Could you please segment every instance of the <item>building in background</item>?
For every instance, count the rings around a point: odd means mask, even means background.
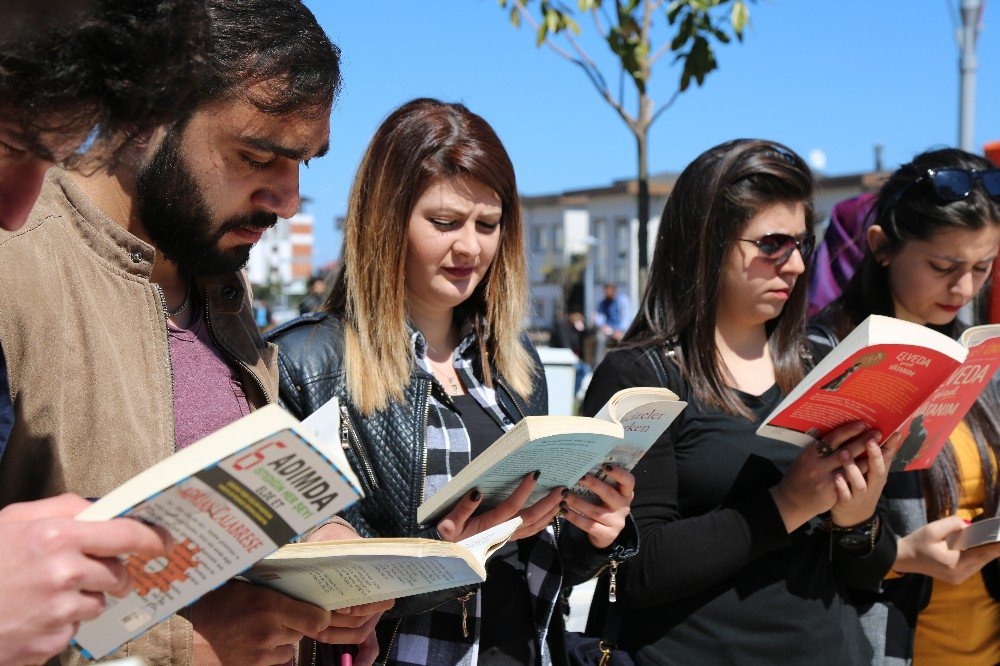
[[[306,284],[313,271],[314,219],[311,214],[300,211],[291,218],[280,218],[275,226],[265,232],[261,239],[252,249],[247,266],[248,276],[257,293],[265,293],[273,304],[285,305],[287,297],[300,297],[306,293]]]
[[[637,184],[635,180],[619,180],[608,186],[568,191],[549,195],[521,197],[526,234],[531,302],[531,328],[549,328],[560,310],[580,310],[589,317],[603,294],[602,285],[614,282],[633,302],[637,303],[638,265],[637,241],[638,223],[635,215]],[[651,178],[650,185],[652,215],[649,226],[650,257],[654,245],[659,216],[677,174],[666,174]]]
[[[629,297],[634,309],[640,301],[638,286],[638,221],[636,217],[637,181],[619,180],[606,187],[572,190],[546,195],[522,197],[531,297],[530,328],[548,331],[560,311],[581,310],[590,318],[603,294],[603,284],[613,283]],[[832,207],[838,202],[864,192],[877,191],[889,172],[866,172],[833,177],[817,176],[814,200],[818,235],[822,235]],[[650,178],[649,258],[652,258],[661,213],[678,174],[664,173]]]

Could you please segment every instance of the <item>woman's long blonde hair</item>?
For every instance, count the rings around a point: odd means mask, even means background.
[[[524,398],[531,392],[534,376],[531,358],[519,339],[527,301],[525,253],[520,203],[513,168],[506,150],[488,123],[462,105],[430,99],[414,99],[392,112],[377,130],[364,155],[352,187],[344,232],[342,266],[325,308],[341,317],[345,325],[345,364],[347,388],[356,407],[365,415],[384,408],[390,401],[405,402],[404,392],[414,366],[407,324],[405,274],[408,222],[416,201],[435,180],[463,176],[479,182],[493,190],[502,201],[501,236],[498,251],[486,275],[460,310],[477,321],[483,377],[488,386],[493,384],[490,365],[500,372],[513,390]]]

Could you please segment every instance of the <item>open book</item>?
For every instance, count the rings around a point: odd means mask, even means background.
[[[98,659],[218,586],[290,540],[326,520],[362,496],[356,479],[347,466],[337,467],[325,453],[326,449],[300,422],[279,407],[271,405],[254,412],[147,469],[108,494],[77,516],[78,521],[99,521],[127,515],[168,529],[175,544],[167,557],[148,560],[131,555],[123,561],[134,581],[132,591],[123,599],[106,596],[105,611],[95,620],[82,623],[74,639],[87,656]]]
[[[976,547],[1000,542],[1000,516],[976,522],[955,534],[949,540],[950,549],[963,551]]]
[[[592,495],[577,482],[586,474],[591,472],[603,479],[602,464],[609,463],[631,470],[687,404],[666,388],[636,387],[617,392],[595,417],[528,416],[503,435],[437,492],[418,507],[417,521],[424,524],[445,513],[468,491],[476,487],[483,495],[481,507],[493,507],[506,499],[527,474],[537,470],[541,473],[535,489],[526,505],[532,504],[554,488],[567,487],[577,494]]]
[[[272,588],[294,598],[330,610],[480,583],[486,579],[486,560],[504,545],[521,524],[521,518],[515,518],[457,543],[418,538],[378,538],[289,544],[259,562],[243,575],[251,582]]]
[[[893,318],[874,315],[864,321],[818,364],[763,423],[758,434],[805,446],[845,423],[859,420],[882,433],[883,441],[898,430],[904,439],[892,465],[892,472],[928,468],[952,432],[993,377],[1000,363],[1000,324],[968,328],[959,343],[927,327]]]

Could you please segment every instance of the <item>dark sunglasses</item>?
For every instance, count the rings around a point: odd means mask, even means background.
[[[751,243],[758,247],[761,255],[777,263],[782,263],[788,260],[797,248],[804,262],[809,262],[815,246],[815,237],[812,233],[797,237],[782,233],[769,233],[756,240],[744,239],[738,240]]]
[[[944,168],[942,169],[929,169],[909,186],[902,188],[894,199],[897,200],[902,197],[903,193],[911,187],[923,182],[930,182],[935,194],[942,203],[949,203],[965,199],[971,194],[976,182],[980,182],[986,194],[992,199],[1000,199],[1000,169],[995,168],[979,171],[974,169]]]

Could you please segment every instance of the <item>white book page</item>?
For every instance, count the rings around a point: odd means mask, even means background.
[[[459,542],[458,543],[468,549],[480,562],[484,563],[497,551],[504,545],[523,522],[519,516],[481,532]]]
[[[954,550],[966,550],[978,546],[1000,542],[1000,516],[975,523],[956,534],[949,545]]]
[[[341,444],[341,418],[339,401],[335,396],[301,422],[302,427],[308,430],[316,436],[316,440],[322,447],[323,452],[335,463],[359,492],[361,492],[361,485],[348,460]]]

